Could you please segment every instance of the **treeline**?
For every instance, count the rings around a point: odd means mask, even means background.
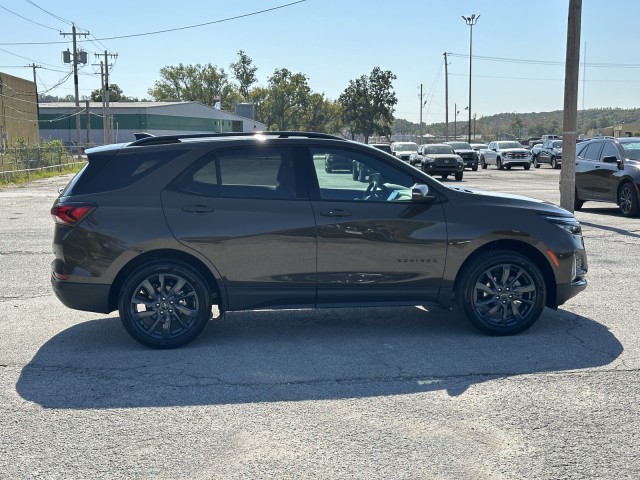
[[[503,113],[472,119],[472,131],[477,137],[481,136],[486,139],[503,138],[526,138],[539,137],[545,134],[562,135],[563,110],[550,112],[516,113]],[[578,112],[578,134],[587,134],[605,131],[614,125],[640,123],[640,108],[632,109],[610,108],[585,109]],[[419,124],[400,119],[395,119],[392,130],[394,135],[417,135],[426,133],[437,136],[445,136],[446,123],[423,124],[421,130]],[[468,130],[468,121],[458,121],[456,127],[458,134],[466,134]],[[449,121],[449,135],[453,135],[454,129],[454,123]],[[640,135],[640,131],[633,131],[634,135]]]

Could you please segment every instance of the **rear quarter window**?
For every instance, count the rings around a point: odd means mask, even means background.
[[[109,157],[99,156],[95,158],[90,157],[88,163],[74,178],[63,192],[64,196],[98,193],[117,190],[130,186],[158,169],[163,165],[189,151],[188,149],[161,151],[130,154],[119,152]]]

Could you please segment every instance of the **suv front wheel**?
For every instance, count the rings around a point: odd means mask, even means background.
[[[119,298],[119,313],[124,327],[139,343],[154,348],[174,348],[184,345],[197,337],[206,325],[211,316],[212,300],[205,281],[195,270],[183,263],[170,261],[162,261],[146,265],[133,272],[124,283]]]
[[[539,268],[528,258],[515,252],[504,250],[497,250],[473,259],[460,275],[461,281],[458,288],[457,297],[466,315],[475,327],[489,335],[510,335],[520,333],[534,324],[543,311],[546,300],[546,286]]]
[[[618,196],[618,204],[621,212],[624,216],[631,217],[637,216],[640,210],[639,204],[638,197],[632,184],[630,183],[625,183],[620,189]]]

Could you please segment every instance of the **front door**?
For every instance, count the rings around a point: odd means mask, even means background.
[[[412,175],[375,155],[369,155],[343,148],[312,148],[310,152],[318,185],[312,189],[313,206],[318,230],[317,278],[318,282],[317,305],[368,304],[406,304],[429,303],[435,300],[439,292],[447,251],[446,227],[442,204],[438,201],[428,203],[411,201],[411,188],[417,181]],[[343,170],[327,172],[324,166],[328,158],[350,159],[343,164],[351,166]]]

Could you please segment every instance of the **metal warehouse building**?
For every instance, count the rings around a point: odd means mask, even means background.
[[[38,143],[39,139],[36,86],[34,82],[29,81],[0,72],[0,149],[13,146],[22,141],[29,145],[34,145]]]
[[[267,129],[266,125],[257,121],[195,102],[111,102],[109,109],[111,120],[111,137],[106,143],[116,143],[135,141],[134,133],[145,132],[155,135],[167,135],[193,133],[242,132],[263,131]],[[76,108],[74,102],[40,103],[40,136],[45,139],[58,139],[72,144],[76,142]],[[105,143],[104,132],[105,119],[102,102],[89,102],[81,102],[80,108],[81,132],[81,145],[101,145]]]

